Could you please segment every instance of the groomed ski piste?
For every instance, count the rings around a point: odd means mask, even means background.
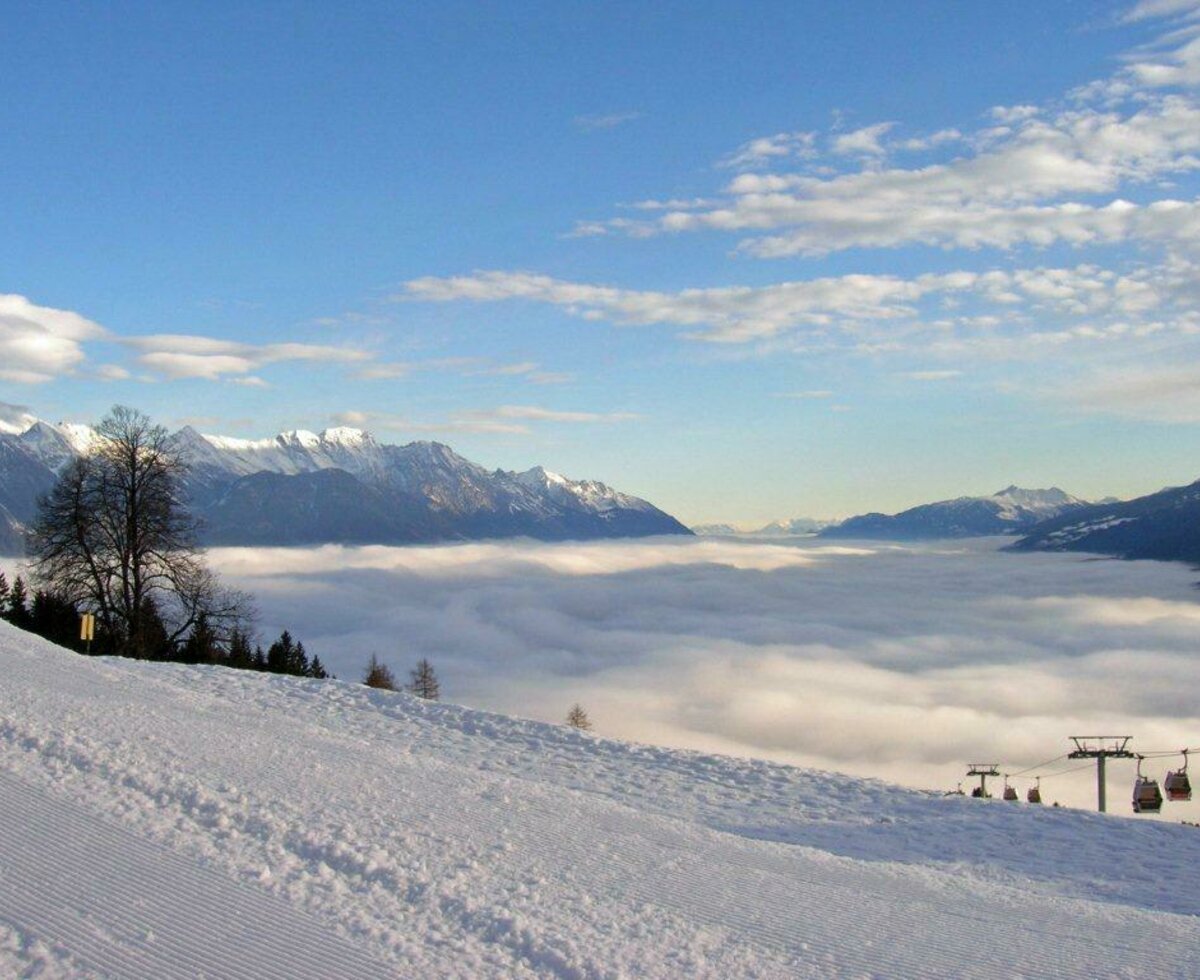
[[[1200,977],[1200,829],[1160,822],[925,794],[872,781],[766,763],[651,747],[362,687],[223,669],[80,657],[0,622],[0,975],[50,977],[843,977]]]

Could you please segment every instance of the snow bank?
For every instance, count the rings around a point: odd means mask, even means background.
[[[930,795],[825,773],[606,740],[570,730],[333,682],[315,682],[219,669],[80,658],[0,623],[0,973],[145,976],[662,976],[1111,976],[1200,974],[1200,833],[1192,828]]]

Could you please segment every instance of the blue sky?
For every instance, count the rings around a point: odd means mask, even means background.
[[[1136,4],[772,3],[283,4],[9,4],[0,106],[0,401],[52,419],[94,420],[116,401],[136,405],[168,424],[245,437],[352,423],[394,443],[433,437],[488,466],[550,468],[643,494],[687,521],[842,515],[1006,486],[1057,484],[1080,495],[1132,495],[1200,476],[1200,5],[1180,0]]]

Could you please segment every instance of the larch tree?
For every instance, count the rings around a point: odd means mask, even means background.
[[[369,687],[385,690],[393,691],[397,690],[397,684],[394,675],[389,667],[372,654],[363,678],[363,684]]]
[[[434,669],[428,659],[422,658],[414,669],[410,672],[411,680],[409,687],[410,692],[422,698],[430,700],[438,700],[440,695],[439,682]]]
[[[592,729],[592,724],[586,711],[581,704],[575,703],[568,712],[566,720],[567,724],[572,727],[581,730],[587,731]]]

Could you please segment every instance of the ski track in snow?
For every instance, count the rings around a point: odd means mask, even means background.
[[[833,774],[643,746],[334,682],[310,682],[228,670],[77,657],[0,623],[0,973],[33,976],[334,976],[1075,977],[1200,975],[1200,837],[1193,828],[934,796]]]

